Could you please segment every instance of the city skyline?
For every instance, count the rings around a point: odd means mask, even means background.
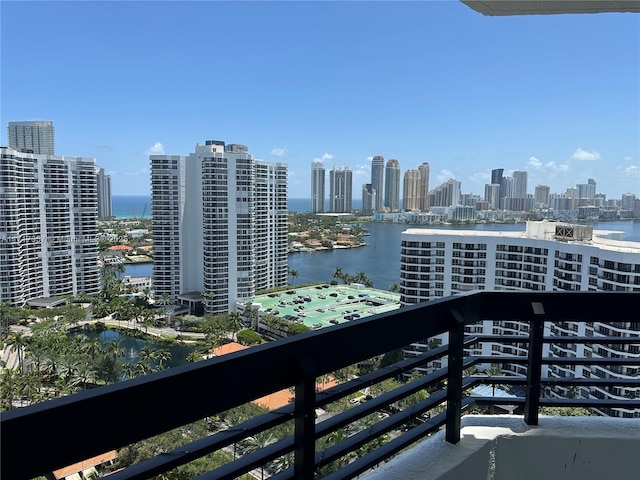
[[[1,115],[5,122],[46,118],[56,124],[56,154],[91,156],[112,178],[113,194],[149,194],[149,154],[178,154],[192,148],[193,138],[226,138],[252,145],[255,158],[289,164],[289,197],[310,197],[310,163],[321,159],[327,168],[350,165],[356,191],[371,181],[371,159],[376,155],[398,159],[405,172],[429,161],[433,186],[453,178],[461,182],[463,191],[482,195],[494,166],[503,165],[506,175],[528,170],[528,185],[549,185],[553,193],[594,178],[610,199],[628,192],[640,194],[640,27],[634,14],[537,16],[505,19],[485,17],[458,2],[298,2],[195,2],[184,5],[168,2],[2,2],[3,71]],[[175,33],[163,38],[154,34],[163,28]],[[209,36],[212,18],[220,35]],[[9,144],[3,127],[0,145]],[[47,55],[40,54],[42,43],[48,44]],[[243,35],[236,35],[240,18]],[[228,65],[238,64],[240,75]],[[384,21],[385,29],[371,28]],[[28,24],[30,36],[22,35]]]

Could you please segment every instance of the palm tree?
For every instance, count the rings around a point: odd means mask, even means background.
[[[248,302],[245,306],[243,311],[242,316],[250,321],[253,329],[257,331],[258,329],[259,312],[258,309],[254,309],[252,303]]]
[[[360,271],[355,274],[354,279],[356,282],[364,284],[368,279],[365,272],[364,271]]]
[[[194,350],[186,357],[186,361],[192,363],[194,363],[203,359],[203,355]]]
[[[138,364],[148,364],[150,370],[150,368],[151,363],[154,359],[154,351],[150,346],[146,345],[140,349]]]
[[[24,358],[24,349],[27,344],[27,338],[24,332],[14,331],[16,332],[11,332],[7,338],[6,343],[10,348],[11,350],[16,352],[19,366],[20,372],[23,372],[24,368],[23,362]]]
[[[230,312],[228,315],[228,319],[229,327],[231,331],[233,341],[237,340],[237,334],[242,328],[241,315],[237,312]]]
[[[119,372],[119,357],[121,357],[125,354],[125,350],[121,344],[121,340],[117,339],[113,339],[106,343],[105,350],[110,357],[113,363],[112,368],[113,378],[112,376],[113,383],[117,383]]]
[[[343,279],[344,277],[344,275],[341,268],[340,267],[336,267],[332,275],[332,278],[334,278],[339,281]]]
[[[168,316],[168,307],[173,304],[173,302],[171,298],[167,293],[163,293],[160,297],[160,298],[156,300],[159,305],[163,306],[163,310],[166,320],[167,324],[169,324],[170,320]]]
[[[291,282],[292,286],[294,285],[293,280],[298,277],[299,274],[297,270],[291,269],[289,269],[289,275],[290,275],[292,279]]]
[[[89,363],[83,362],[78,365],[77,371],[76,369],[70,379],[71,386],[81,386],[84,391],[87,387],[87,383],[93,383],[95,384],[98,378],[97,372]]]
[[[394,283],[389,286],[389,290],[390,292],[399,293],[400,291],[400,286],[398,283]]]
[[[171,352],[165,349],[158,349],[152,354],[152,358],[157,362],[157,370],[160,371],[165,369],[165,364],[168,364],[171,360],[172,357]]]
[[[484,371],[485,375],[490,376],[502,376],[503,372],[499,365],[495,364],[493,364],[488,368]],[[495,391],[496,387],[499,387],[500,385],[494,382],[491,383],[492,387],[492,396],[495,396]]]
[[[215,293],[210,291],[203,291],[201,294],[203,298],[203,302],[202,300],[203,305],[208,306],[212,304],[213,304],[213,300],[215,296]]]
[[[12,306],[9,302],[0,302],[0,337],[4,338],[3,337],[9,333],[9,326],[18,318],[19,314],[17,308]]]

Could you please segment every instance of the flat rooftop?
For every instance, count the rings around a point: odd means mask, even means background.
[[[555,229],[557,225],[573,226],[558,222],[536,221],[534,222],[527,222],[525,231],[516,231],[506,230],[502,231],[450,229],[438,228],[410,228],[404,231],[403,234],[410,235],[442,236],[455,237],[498,238],[545,240],[569,244],[576,244],[589,246],[607,250],[630,253],[640,253],[640,242],[617,240],[610,237],[624,233],[604,230],[593,230],[592,240],[582,240],[562,241],[555,238]]]
[[[289,290],[257,296],[250,300],[252,304],[258,305],[261,316],[270,314],[303,324],[311,329],[318,329],[394,310],[400,308],[400,294],[366,287],[360,284],[342,285],[323,284],[315,286],[300,288],[293,288]]]

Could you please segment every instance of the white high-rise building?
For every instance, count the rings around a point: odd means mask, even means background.
[[[325,168],[322,162],[316,161],[312,163],[311,180],[311,213],[323,213],[325,204]]]
[[[97,205],[95,159],[89,158],[23,153],[11,148],[0,147],[0,258],[0,302],[8,302],[17,306],[23,305],[30,300],[43,297],[60,297],[82,293],[97,294],[100,289],[96,227]]]
[[[52,121],[17,121],[8,123],[8,131],[9,147],[21,152],[39,154],[54,155],[54,129]]]
[[[153,222],[154,266],[154,290],[157,298],[166,294],[175,301],[196,298],[202,293],[213,294],[206,302],[205,311],[212,313],[234,311],[237,300],[254,296],[257,290],[285,285],[288,271],[286,223],[287,205],[286,180],[287,165],[280,163],[272,163],[256,160],[248,153],[247,146],[207,140],[205,145],[196,145],[195,152],[188,156],[154,155],[150,156]]]
[[[428,229],[410,229],[403,232],[401,242],[401,300],[403,304],[412,304],[474,290],[605,291],[640,292],[640,243],[614,240],[607,236],[612,232],[598,232],[585,225],[568,225],[544,222],[527,222],[526,232]],[[640,336],[640,323],[621,322],[616,326],[597,322],[588,325],[576,322],[565,322],[548,327],[547,335],[607,336]],[[624,378],[638,376],[638,367],[569,366],[565,367],[551,366],[545,374],[552,377],[609,377]],[[601,346],[556,344],[545,345],[545,354],[553,356],[603,357],[637,356],[640,352],[623,351],[616,345]],[[529,327],[527,323],[515,320],[510,322],[484,321],[482,325],[469,326],[470,333],[527,335]],[[515,343],[511,345],[484,342],[470,353],[480,355],[527,355],[526,345]],[[584,397],[621,398],[639,393],[637,388],[621,388],[614,393],[597,387],[581,388],[580,395]],[[504,372],[519,375],[527,374],[521,365],[511,364],[503,367]],[[603,411],[609,415],[640,416],[640,411],[627,411],[619,409]],[[407,352],[424,350],[428,345],[416,344]],[[559,386],[552,394],[563,397],[567,392]]]
[[[107,218],[112,216],[111,184],[111,176],[106,174],[104,168],[100,168],[97,173],[97,214],[98,218]]]
[[[352,209],[352,172],[350,168],[342,166],[338,169],[334,168],[329,172],[330,178],[330,186],[329,211],[336,213],[351,213]]]

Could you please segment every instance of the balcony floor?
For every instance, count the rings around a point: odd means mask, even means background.
[[[500,415],[496,416],[467,416],[462,419],[461,442],[455,446],[446,442],[443,430],[396,457],[362,478],[369,480],[381,480],[392,478],[399,480],[446,480],[463,479],[467,480],[538,479],[560,478],[568,480],[637,479],[640,468],[640,419],[629,419],[602,417],[554,417],[540,416],[539,426],[528,427],[521,416]]]

